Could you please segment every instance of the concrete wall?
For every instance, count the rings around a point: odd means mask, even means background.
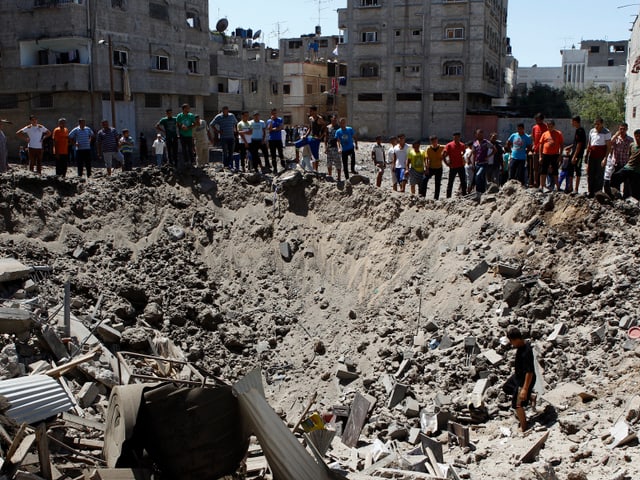
[[[629,58],[627,70],[626,109],[626,120],[629,125],[631,133],[636,129],[640,128],[640,22],[637,16],[631,31],[631,38],[629,44]]]

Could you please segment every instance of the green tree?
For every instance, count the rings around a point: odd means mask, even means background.
[[[572,115],[580,115],[586,124],[593,121],[599,117],[603,118],[605,126],[615,129],[619,123],[623,122],[625,118],[625,95],[623,90],[619,89],[612,92],[608,92],[601,88],[592,86],[584,90],[566,90],[565,95]]]
[[[511,99],[511,104],[513,108],[517,110],[520,116],[525,117],[532,117],[537,113],[542,113],[548,118],[566,118],[570,117],[571,111],[567,102],[564,91],[549,86],[536,83],[532,87],[514,94]]]

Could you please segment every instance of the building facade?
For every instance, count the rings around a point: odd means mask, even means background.
[[[570,88],[581,90],[593,86],[609,91],[624,89],[629,44],[628,40],[615,41],[593,40],[581,41],[579,49],[574,48],[561,50],[562,61],[560,67],[539,67],[535,66],[517,69],[517,84],[520,91],[526,90],[536,84],[546,85],[557,89]]]
[[[331,115],[346,116],[346,96],[340,83],[344,83],[347,73],[346,63],[340,61],[340,37],[336,36],[323,37],[312,35],[296,38],[280,39],[280,55],[282,59],[283,83],[283,107],[285,122],[290,125],[302,125],[307,123],[308,114],[310,106],[317,106],[321,115],[327,118]]]
[[[492,99],[503,97],[507,42],[506,36],[507,0],[426,0],[419,2],[404,0],[347,0],[347,8],[338,10],[339,26],[346,33],[341,52],[349,67],[347,82],[349,120],[363,137],[387,136],[403,132],[412,137],[424,138],[433,134],[449,139],[453,131],[463,131],[470,128],[465,121],[467,113],[476,113],[490,110]]]
[[[40,122],[52,130],[60,116],[67,117],[69,126],[74,126],[80,117],[84,117],[92,128],[97,129],[103,117],[111,122],[111,89],[114,94],[114,105],[117,129],[127,128],[137,137],[141,132],[152,138],[155,124],[169,106],[178,111],[182,103],[190,103],[194,112],[203,112],[203,98],[209,94],[208,4],[206,0],[13,0],[0,2],[0,13],[4,26],[0,33],[0,112],[17,126],[26,125],[30,113],[36,114]],[[17,149],[17,139],[11,139],[12,156]]]
[[[629,130],[630,134],[636,129],[640,129],[640,23],[637,15],[631,29],[631,35],[629,43],[629,49],[626,80],[626,96],[625,101],[626,109],[625,114],[626,120],[629,125]]]

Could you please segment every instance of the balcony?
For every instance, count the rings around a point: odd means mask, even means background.
[[[57,65],[47,65],[31,66],[12,68],[2,68],[0,77],[4,93],[34,92],[49,93],[64,91],[88,91],[90,86],[89,75],[89,65],[81,64],[61,64]]]

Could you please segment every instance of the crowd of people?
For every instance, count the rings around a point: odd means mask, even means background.
[[[610,195],[615,187],[626,197],[640,198],[640,130],[629,136],[627,123],[621,123],[613,134],[605,127],[602,119],[597,117],[588,133],[578,115],[572,118],[573,131],[569,141],[552,120],[537,113],[531,132],[527,133],[523,123],[502,143],[495,132],[486,137],[482,129],[475,130],[474,140],[464,143],[459,132],[453,133],[451,140],[442,144],[437,136],[431,136],[424,147],[419,139],[409,140],[402,134],[389,138],[386,146],[378,136],[370,153],[376,175],[376,186],[381,187],[385,172],[389,170],[393,191],[405,192],[408,183],[410,192],[425,197],[432,182],[434,199],[440,199],[444,167],[448,169],[446,198],[452,197],[456,180],[458,193],[485,192],[488,184],[501,185],[511,179],[542,191],[578,192],[583,173],[587,176],[587,194],[591,197],[603,190]],[[259,111],[242,111],[239,121],[226,105],[209,123],[190,111],[190,105],[184,104],[176,117],[170,107],[155,125],[157,134],[150,148],[157,167],[167,163],[179,170],[193,166],[204,167],[210,163],[210,146],[221,146],[223,167],[234,172],[279,173],[293,161],[309,171],[318,171],[323,147],[327,176],[340,182],[356,172],[356,155],[358,139],[355,129],[347,124],[347,119],[333,115],[326,119],[319,115],[317,106],[310,107],[306,125],[287,128],[275,108],[267,120],[261,120]],[[126,128],[119,133],[105,119],[96,133],[81,118],[74,128],[69,129],[65,118],[60,118],[53,131],[38,123],[37,117],[31,114],[29,123],[15,133],[28,144],[20,152],[29,169],[40,174],[47,143],[55,160],[56,174],[64,176],[71,161],[75,162],[79,176],[90,176],[93,162],[96,157],[110,176],[114,167],[121,165],[124,171],[132,169],[135,141]],[[7,170],[6,136],[0,125],[0,172]],[[284,148],[290,139],[295,147],[295,159],[285,160]],[[144,134],[140,134],[140,158],[146,158],[148,150]]]

